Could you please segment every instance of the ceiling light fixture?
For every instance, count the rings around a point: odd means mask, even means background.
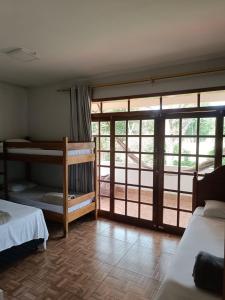
[[[37,54],[37,52],[29,49],[23,48],[12,48],[8,49],[2,49],[1,52],[9,56],[14,59],[24,62],[29,62],[40,59]]]

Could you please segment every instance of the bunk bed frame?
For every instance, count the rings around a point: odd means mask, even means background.
[[[5,198],[8,199],[8,190],[7,161],[22,161],[27,163],[27,174],[29,174],[29,163],[36,162],[61,165],[63,168],[63,215],[52,211],[43,210],[45,217],[51,220],[63,223],[64,235],[67,236],[68,232],[68,224],[78,218],[91,212],[95,212],[95,218],[97,218],[97,202],[98,197],[97,188],[97,178],[96,174],[97,169],[96,162],[96,139],[92,142],[77,142],[69,141],[68,137],[64,137],[62,141],[29,141],[29,143],[25,142],[3,142],[3,152],[0,157],[3,161],[4,172],[3,170],[2,174],[4,177],[4,186]],[[69,166],[77,164],[86,163],[91,161],[94,165],[94,191],[78,196],[73,199],[69,199]],[[57,150],[62,152],[62,155],[27,154],[19,153],[10,153],[9,148],[18,149],[24,149],[26,148],[48,150]],[[68,208],[92,198],[96,199],[89,204],[79,209],[72,212],[68,212]],[[92,150],[90,154],[72,155],[68,155],[68,151],[73,150],[81,150],[83,149]]]

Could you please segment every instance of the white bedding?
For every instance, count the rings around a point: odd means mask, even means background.
[[[44,239],[44,246],[48,238],[48,232],[42,210],[36,208],[22,205],[3,200],[0,199],[0,210],[8,212],[11,216],[10,221],[0,226],[0,251],[2,251],[12,247],[12,246],[16,246],[35,239]]]
[[[182,238],[176,254],[175,255],[165,280],[162,285],[156,298],[158,300],[211,300],[217,300],[221,298],[199,289],[195,287],[192,275],[196,255],[201,251],[206,251],[216,256],[224,257],[224,245],[225,223],[224,219],[214,218],[209,218],[202,216],[203,208],[197,208]]]
[[[8,148],[7,152],[13,154],[19,154],[36,155],[40,155],[57,156],[63,156],[63,151],[59,150],[47,150],[43,149],[27,148]],[[91,154],[93,150],[89,149],[81,149],[79,150],[69,150],[68,152],[68,156],[77,156]],[[3,152],[3,147],[0,146],[0,153]]]
[[[36,207],[41,209],[50,211],[55,212],[61,214],[63,214],[63,206],[46,203],[41,201],[42,198],[45,193],[54,192],[59,192],[59,190],[41,186],[34,186],[36,187],[20,192],[13,192],[9,193],[10,199],[11,201],[22,204]],[[84,201],[69,208],[68,207],[68,212],[72,212],[90,204],[93,200],[94,199],[89,199],[85,201]],[[79,194],[75,195],[79,197]]]

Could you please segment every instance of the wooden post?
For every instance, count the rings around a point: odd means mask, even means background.
[[[63,201],[64,205],[63,206],[63,222],[64,236],[67,237],[68,235],[68,137],[64,137],[63,140]]]
[[[8,198],[8,171],[7,167],[8,169],[7,158],[7,148],[5,140],[3,143],[3,174],[4,180],[3,178],[4,192],[4,196],[7,201]]]
[[[95,218],[97,221],[98,213],[98,200],[99,202],[98,195],[99,197],[98,193],[98,189],[97,174],[97,139],[95,136],[94,140],[95,146],[94,153],[95,153],[94,170],[94,183],[95,199]]]
[[[194,211],[197,207],[198,206],[197,203],[198,199],[197,201],[197,191],[198,179],[197,172],[194,172],[193,183],[193,188],[192,203],[192,212],[194,212]]]

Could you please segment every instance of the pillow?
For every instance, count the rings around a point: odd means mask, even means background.
[[[10,219],[11,217],[9,213],[4,211],[1,211],[0,209],[0,225],[7,223]]]
[[[8,188],[9,191],[12,192],[21,192],[25,190],[30,189],[38,185],[32,182],[21,181],[19,182],[13,182],[9,183]]]
[[[51,192],[49,193],[44,194],[43,199],[42,197],[41,201],[49,204],[57,205],[61,205],[62,207],[63,203],[63,193]],[[71,195],[68,195],[69,200],[70,199],[74,199],[75,197]]]
[[[225,202],[213,200],[206,200],[205,203],[206,203],[203,211],[203,215],[207,217],[211,217],[224,218],[225,220]]]
[[[198,288],[204,289],[222,296],[223,287],[223,283],[224,263],[224,259],[219,257],[214,256],[209,253],[202,251],[197,254],[196,260],[193,271],[193,277],[195,284]]]
[[[31,142],[29,140],[23,139],[9,139],[5,141],[8,142],[13,142],[11,143],[18,142]]]

